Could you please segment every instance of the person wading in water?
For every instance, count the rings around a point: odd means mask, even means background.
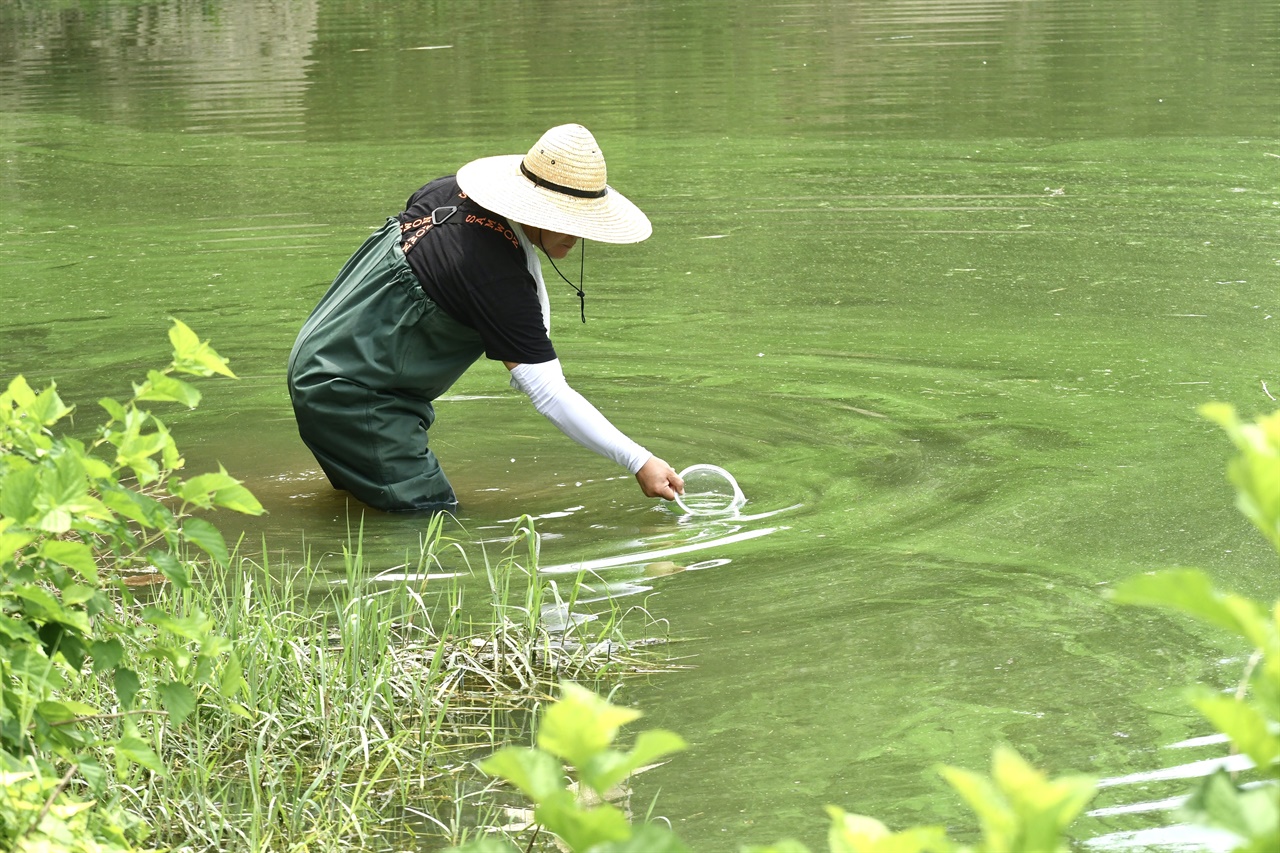
[[[482,355],[509,368],[512,386],[528,395],[535,408],[571,439],[628,469],[646,496],[673,500],[684,486],[676,470],[622,433],[567,383],[549,335],[549,303],[535,246],[553,261],[564,259],[580,238],[620,244],[643,241],[653,230],[644,213],[606,183],[605,159],[590,131],[570,123],[549,129],[526,154],[486,157],[468,162],[457,173],[428,183],[410,197],[405,210],[372,235],[347,262],[299,332],[288,362],[288,386],[300,434],[335,488],[344,489],[369,506],[388,511],[455,510],[458,500],[427,440],[435,415],[433,404]]]

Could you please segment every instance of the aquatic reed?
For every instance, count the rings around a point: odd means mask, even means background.
[[[155,842],[186,850],[392,850],[414,845],[415,835],[457,843],[491,819],[489,783],[472,769],[471,759],[526,734],[533,713],[563,677],[590,683],[663,666],[650,647],[662,637],[623,638],[619,605],[606,599],[597,614],[579,614],[583,577],[563,587],[537,576],[538,537],[531,522],[522,519],[499,559],[490,559],[482,546],[475,568],[463,542],[445,537],[443,516],[430,521],[415,561],[424,578],[446,555],[488,586],[485,606],[469,613],[466,580],[378,582],[363,553],[359,530],[343,553],[344,580],[323,583],[310,555],[297,567],[273,563],[265,548],[261,558],[237,557],[184,590],[159,588],[150,604],[177,612],[204,611],[237,650],[247,688],[231,700],[210,689],[199,693],[197,709],[179,726],[160,715],[136,724],[168,769],[163,775],[133,769],[117,779],[121,805],[143,816],[156,830]],[[109,688],[87,679],[88,700],[110,705]],[[141,680],[163,677],[142,667]],[[548,612],[559,613],[554,625],[543,624]]]

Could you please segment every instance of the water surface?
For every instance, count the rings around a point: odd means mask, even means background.
[[[508,387],[500,365],[478,364],[439,407],[432,439],[463,500],[457,536],[501,537],[522,513],[538,518],[545,564],[555,572],[586,564],[670,626],[694,667],[628,687],[621,696],[690,740],[691,749],[637,785],[699,850],[727,850],[792,834],[820,848],[826,802],[901,825],[918,821],[971,825],[931,768],[941,761],[979,769],[1002,740],[1053,772],[1085,772],[1111,780],[1077,837],[1119,849],[1171,819],[1142,807],[1185,790],[1185,783],[1142,775],[1222,753],[1217,744],[1171,747],[1207,733],[1179,697],[1187,682],[1232,683],[1237,653],[1171,619],[1112,607],[1101,592],[1142,569],[1198,564],[1241,592],[1275,598],[1276,559],[1232,507],[1225,440],[1194,409],[1220,399],[1250,415],[1276,408],[1280,260],[1280,10],[1260,2],[960,2],[367,4],[355,0],[97,1],[0,7],[0,375],[57,382],[87,429],[97,400],[167,359],[166,318],[179,316],[230,358],[240,381],[204,383],[201,408],[168,417],[195,470],[221,463],[249,483],[271,514],[244,527],[285,553],[336,551],[360,510],[329,489],[294,430],[282,373],[295,332],[346,256],[420,185],[476,156],[522,151],[549,125],[578,120],[594,130],[610,162],[610,181],[648,212],[656,231],[643,245],[588,247],[585,326],[571,288],[552,285],[553,336],[571,382],[622,428],[678,467],[706,461],[731,469],[749,498],[741,519],[689,519],[641,496],[627,475],[563,439]],[[396,566],[416,547],[421,521],[370,514],[363,522],[374,569]],[[644,566],[665,560],[695,570],[647,576]]]

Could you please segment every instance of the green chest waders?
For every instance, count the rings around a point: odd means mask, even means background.
[[[289,389],[300,433],[334,487],[345,489],[367,505],[390,511],[452,510],[458,505],[454,491],[427,443],[427,431],[435,419],[433,404],[485,351],[478,333],[450,317],[424,293],[403,254],[399,223],[393,218],[351,257],[300,331],[287,364]],[[443,225],[457,208],[437,208],[433,225]],[[429,228],[409,238],[415,243]]]

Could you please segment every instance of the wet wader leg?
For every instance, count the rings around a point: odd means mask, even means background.
[[[427,447],[428,429],[435,417],[431,403],[408,400],[389,394],[379,393],[344,380],[332,380],[321,393],[310,394],[304,407],[295,406],[300,434],[334,487],[344,489],[366,504],[386,511],[451,511],[457,508],[456,496],[434,453]]]
[[[351,258],[299,334],[289,361],[289,390],[301,436],[335,487],[345,489],[370,506],[389,511],[453,510],[457,499],[433,452],[427,446],[427,431],[435,418],[431,401],[443,393],[484,351],[477,333],[453,320],[423,294],[399,247],[399,228],[392,221]]]

